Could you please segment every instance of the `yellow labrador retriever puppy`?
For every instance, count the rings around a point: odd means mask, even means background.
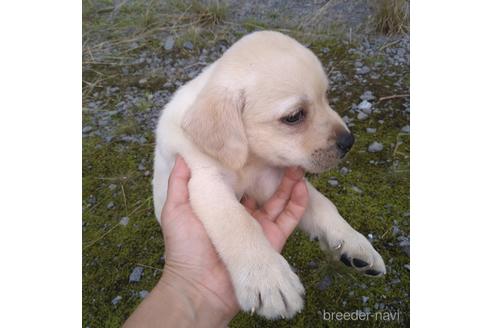
[[[341,118],[329,105],[326,95],[328,81],[321,64],[313,53],[293,39],[278,32],[265,31],[246,35],[225,52],[223,56],[178,90],[162,112],[157,129],[153,186],[155,213],[159,219],[166,195],[168,177],[177,153],[181,154],[192,171],[192,177],[189,183],[190,202],[229,271],[239,304],[244,311],[254,311],[267,318],[290,318],[302,309],[304,288],[286,260],[270,246],[259,225],[239,202],[245,193],[261,204],[273,195],[281,180],[284,168],[288,166],[299,166],[310,172],[318,173],[334,167],[353,145],[354,138]],[[365,237],[351,227],[339,214],[334,204],[308,183],[310,203],[299,226],[313,238],[318,238],[323,249],[330,252],[344,263],[368,275],[377,276],[386,272],[383,260]]]

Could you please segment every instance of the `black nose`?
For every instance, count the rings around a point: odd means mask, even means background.
[[[342,157],[349,151],[354,143],[355,139],[352,133],[348,132],[344,132],[338,136],[337,139],[336,144],[342,154]]]

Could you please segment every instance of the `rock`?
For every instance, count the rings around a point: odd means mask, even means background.
[[[129,218],[127,217],[123,217],[121,218],[119,223],[124,226],[126,226],[129,222]]]
[[[113,203],[112,201],[107,204],[107,209],[111,209],[115,207],[114,202]]]
[[[360,110],[367,114],[370,114],[372,111],[372,104],[366,100],[364,100],[357,106],[358,110]]]
[[[317,263],[316,262],[311,260],[308,264],[307,266],[311,269],[314,269],[318,267]]]
[[[404,126],[402,129],[401,127],[401,132],[404,133],[410,133],[410,127],[411,126],[408,125]]]
[[[351,189],[355,192],[359,194],[362,194],[363,192],[361,189],[356,186],[352,186]]]
[[[363,296],[361,297],[363,304],[366,304],[369,299],[369,297],[365,296]]]
[[[135,267],[129,277],[129,281],[130,283],[135,282],[139,282],[141,279],[143,272],[143,268],[139,266],[138,266],[136,267]]]
[[[340,172],[340,174],[344,176],[348,174],[349,173],[349,169],[345,167],[342,167],[339,172]]]
[[[142,300],[143,299],[150,293],[146,290],[142,290],[139,292],[139,296]]]
[[[317,285],[318,290],[323,291],[327,289],[331,284],[332,283],[332,279],[328,276],[325,276],[321,282]]]
[[[406,269],[409,271],[410,271],[410,265],[409,264],[405,264],[404,267]]]
[[[339,185],[339,183],[336,179],[332,178],[328,180],[328,184],[329,184],[333,187],[335,187]]]
[[[382,144],[378,142],[373,142],[368,148],[368,152],[369,152],[373,153],[382,151],[384,147],[383,144]]]
[[[400,232],[400,230],[398,226],[394,225],[393,224],[392,231],[393,235],[395,235],[395,236],[399,234]]]
[[[375,97],[371,91],[365,91],[360,97],[361,101],[362,100],[370,101],[375,99]]]
[[[167,37],[164,43],[164,49],[169,51],[173,49],[175,42],[175,41],[174,37],[170,36],[168,37]]]
[[[115,184],[111,184],[107,187],[112,191],[114,191],[117,187],[117,185]]]
[[[365,66],[362,67],[357,69],[356,72],[356,73],[360,75],[364,75],[370,72],[370,71],[369,67]]]
[[[375,128],[366,128],[366,132],[370,134],[372,134],[376,133],[377,129]]]
[[[374,239],[374,237],[372,233],[369,233],[367,236],[369,241],[375,240]]]
[[[343,116],[342,120],[343,118],[343,120],[346,124],[350,123],[351,119],[346,115],[344,116]]]
[[[88,132],[92,131],[92,127],[90,126],[85,126],[82,130],[83,133],[90,133]]]
[[[363,120],[367,119],[368,117],[368,115],[367,114],[363,112],[359,112],[357,116],[357,119],[362,121]]]
[[[117,296],[111,301],[113,305],[116,305],[121,302],[122,298],[122,296],[118,296],[120,295]]]
[[[144,171],[145,169],[145,167],[143,163],[140,163],[138,166],[138,170],[140,171]]]
[[[188,50],[192,50],[194,47],[193,43],[190,41],[186,41],[183,45],[184,48]]]

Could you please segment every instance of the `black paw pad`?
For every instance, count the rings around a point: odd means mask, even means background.
[[[340,261],[346,265],[346,266],[351,267],[352,265],[352,264],[349,257],[345,254],[342,254],[340,258]]]
[[[376,270],[370,269],[368,271],[367,269],[364,273],[371,276],[378,276],[382,273]]]
[[[358,268],[362,268],[367,266],[370,265],[366,262],[362,260],[355,258],[352,261],[353,265]]]

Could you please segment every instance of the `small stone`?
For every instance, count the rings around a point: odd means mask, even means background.
[[[143,78],[138,81],[139,85],[143,85],[147,83],[148,80],[145,78]]]
[[[408,125],[404,126],[402,129],[401,127],[401,132],[404,133],[410,133],[410,127],[411,126]]]
[[[332,279],[328,276],[325,276],[322,281],[318,284],[318,290],[323,291],[327,289],[331,284],[332,283]]]
[[[370,114],[372,112],[371,107],[372,109],[372,104],[366,100],[363,100],[362,102],[358,104],[357,108],[367,114]]]
[[[115,184],[111,184],[108,186],[111,191],[114,191],[117,187],[117,185]]]
[[[368,115],[367,114],[363,112],[359,112],[357,116],[357,119],[362,121],[363,120],[367,119],[368,117]]]
[[[190,41],[186,41],[183,45],[184,48],[190,50],[192,50],[194,47],[193,43]]]
[[[359,194],[362,194],[363,192],[361,189],[356,186],[352,186],[351,189],[355,192]]]
[[[115,207],[114,202],[113,203],[112,201],[107,204],[107,209],[111,209]]]
[[[332,187],[335,187],[339,185],[339,182],[335,179],[329,179],[328,182]]]
[[[351,119],[346,115],[342,118],[343,120],[346,124],[350,123]]]
[[[170,37],[167,37],[164,43],[164,49],[166,50],[170,50],[174,47],[175,41],[175,40],[172,36],[168,36]]]
[[[370,72],[370,71],[369,67],[365,66],[362,67],[357,69],[357,74],[362,75],[364,75]]]
[[[348,174],[349,173],[349,169],[345,167],[342,167],[340,170],[340,174],[344,176]]]
[[[138,266],[136,267],[135,267],[129,277],[129,282],[139,282],[141,279],[143,272],[143,268],[139,266]]]
[[[117,296],[111,301],[113,305],[116,305],[121,302],[122,298],[122,296],[118,296],[120,295]]]
[[[317,263],[316,262],[311,260],[308,264],[308,266],[310,269],[314,269],[318,267]]]
[[[375,97],[371,91],[365,91],[360,97],[361,101],[362,100],[370,101],[375,99]]]
[[[90,133],[88,132],[92,131],[92,127],[90,126],[85,126],[82,130],[83,133]]]
[[[145,167],[143,163],[140,163],[138,166],[138,170],[140,171],[144,171],[145,169]]]
[[[375,128],[366,128],[366,132],[370,134],[372,134],[376,133],[377,129]]]
[[[384,147],[383,144],[382,144],[378,142],[373,142],[368,148],[368,152],[369,152],[373,153],[382,151]]]
[[[126,226],[129,222],[129,218],[127,217],[123,217],[121,218],[119,223],[124,226]]]
[[[409,264],[405,264],[404,267],[406,269],[409,271],[410,271],[410,265]]]
[[[362,296],[362,300],[363,304],[366,304],[369,299],[370,298],[366,296]]]
[[[143,299],[150,293],[146,290],[142,290],[139,292],[139,296],[142,300]]]
[[[395,234],[395,236],[399,234],[400,232],[400,230],[398,226],[394,225],[392,228],[392,232],[394,236]]]
[[[144,176],[149,176],[150,174],[150,170],[149,172],[148,170],[144,172]]]

